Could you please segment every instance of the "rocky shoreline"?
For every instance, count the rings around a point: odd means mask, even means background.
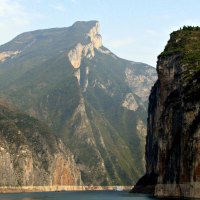
[[[13,187],[0,187],[0,193],[20,193],[37,192],[54,192],[71,191],[93,191],[97,190],[101,191],[106,190],[117,190],[119,189],[120,191],[129,190],[133,187],[131,186],[76,186],[72,185],[66,186],[60,186],[54,185],[56,186],[31,186]]]

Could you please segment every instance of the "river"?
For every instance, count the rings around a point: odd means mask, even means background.
[[[131,194],[126,191],[85,191],[75,192],[71,192],[67,191],[69,192],[48,192],[32,193],[28,193],[8,194],[0,194],[0,200],[152,200],[156,198],[144,195]]]

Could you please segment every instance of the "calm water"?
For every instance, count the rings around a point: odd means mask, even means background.
[[[152,197],[149,197],[144,195],[140,195],[130,194],[128,192],[108,191],[84,191],[82,192],[62,192],[38,193],[33,193],[13,194],[0,194],[0,200],[156,200]]]

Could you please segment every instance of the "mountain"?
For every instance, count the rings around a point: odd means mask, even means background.
[[[146,64],[124,60],[118,57],[102,45],[102,38],[99,32],[99,24],[96,20],[88,22],[76,22],[72,26],[65,28],[58,28],[34,31],[21,34],[9,42],[0,47],[0,94],[2,98],[14,105],[20,110],[36,118],[49,126],[73,153],[81,171],[83,183],[87,185],[130,185],[140,176],[144,173],[144,151],[146,132],[146,124],[148,97],[151,87],[157,78],[156,73],[154,68]]]
[[[1,100],[0,105],[0,164],[0,186],[8,186],[12,187],[21,186],[35,186],[68,185],[79,185],[82,183],[80,170],[75,163],[74,157],[59,138],[58,140],[48,127],[40,122],[36,119],[6,106],[5,102]]]
[[[200,78],[200,27],[184,27],[183,29],[176,31],[171,34],[170,39],[164,50],[158,58],[157,70],[158,74],[158,80],[155,84],[151,92],[149,100],[148,119],[148,130],[146,148],[146,163],[147,161],[146,175],[139,180],[136,188],[142,191],[151,189],[156,196],[162,196],[191,197],[195,198],[200,197]]]

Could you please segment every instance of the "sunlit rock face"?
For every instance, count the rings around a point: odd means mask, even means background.
[[[18,55],[19,53],[20,55],[20,51],[6,51],[4,52],[0,52],[0,62],[3,62],[8,59]]]
[[[80,67],[82,58],[85,57],[92,59],[95,55],[94,50],[95,48],[98,49],[102,46],[102,38],[100,34],[99,33],[99,24],[97,21],[92,28],[89,31],[86,35],[89,39],[87,43],[85,44],[78,43],[74,48],[69,51],[68,56],[69,59],[72,65],[75,69]]]
[[[100,34],[99,35],[100,26],[99,22],[96,22],[95,26],[91,28],[91,29],[88,34],[89,37],[91,42],[96,49],[100,48],[102,45],[102,38]]]
[[[71,185],[81,185],[82,183],[80,171],[75,162],[74,157],[61,141],[54,136],[48,128],[37,120],[27,115],[13,111],[1,105],[0,108],[0,163],[0,187],[35,186]]]
[[[147,101],[149,96],[149,91],[150,91],[152,86],[155,82],[157,78],[157,76],[154,69],[147,66],[147,68],[146,70],[141,72],[137,72],[134,68],[128,67],[125,70],[126,81],[129,86],[131,87],[135,94],[139,96],[143,101]],[[134,66],[134,63],[133,64]]]
[[[125,99],[122,104],[122,106],[130,110],[136,111],[139,106],[138,105],[132,93],[128,93],[125,98]]]

